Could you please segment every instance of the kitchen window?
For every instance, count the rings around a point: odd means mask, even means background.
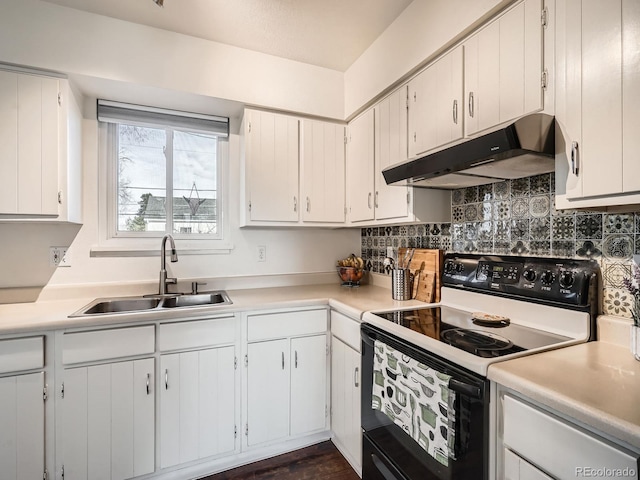
[[[102,152],[105,158],[103,171],[107,179],[105,195],[101,195],[106,206],[100,212],[107,220],[102,222],[107,244],[119,239],[129,245],[145,243],[139,239],[146,239],[150,248],[156,249],[157,238],[169,233],[184,244],[203,246],[203,241],[213,248],[224,240],[224,166],[227,154],[228,118],[180,112],[98,100],[98,117],[104,137]]]

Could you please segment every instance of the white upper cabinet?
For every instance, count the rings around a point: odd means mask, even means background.
[[[245,214],[247,222],[297,222],[299,218],[299,193],[298,189],[299,161],[299,119],[290,116],[255,110],[245,110],[244,126],[245,150]]]
[[[301,198],[303,202],[302,207],[302,221],[309,222],[344,223],[345,219],[345,125],[304,119],[302,123]]]
[[[374,109],[369,109],[362,115],[353,120],[348,126],[347,161],[346,173],[347,185],[347,205],[350,222],[374,221],[374,193],[375,189],[374,152]]]
[[[350,123],[349,127],[347,155],[347,202],[349,222],[354,225],[427,222],[441,222],[450,221],[450,195],[448,191],[410,188],[403,185],[387,185],[381,172],[387,167],[407,160],[407,86],[397,90]]]
[[[409,187],[393,186],[387,185],[382,172],[387,167],[407,160],[407,87],[405,86],[396,91],[375,106],[375,194],[374,198],[375,208],[375,216],[376,220],[405,217],[409,214],[409,205],[408,201]]]
[[[298,118],[294,116],[250,109],[246,109],[243,124],[243,177],[242,181],[244,206],[241,210],[241,224],[261,226],[292,225],[337,225],[345,223],[345,128],[343,124]]]
[[[489,128],[543,108],[543,11],[542,0],[525,0],[483,28],[464,42],[464,88],[466,113],[465,118],[465,135],[471,135]]]
[[[409,82],[409,157],[414,157],[424,152],[458,139],[462,138],[463,132],[463,113],[462,106],[463,84],[463,49],[459,45],[432,64]]]
[[[634,106],[640,105],[640,4],[633,0],[615,0],[608,2],[589,0],[560,0],[556,4],[557,26],[556,34],[557,88],[556,108],[558,128],[556,164],[558,203],[559,208],[592,207],[640,203],[640,165],[637,154],[640,148],[640,137],[636,132],[640,119],[640,110]]]
[[[0,71],[0,159],[0,215],[31,216],[58,216],[58,178],[59,132],[58,128],[59,110],[59,79],[5,71]]]

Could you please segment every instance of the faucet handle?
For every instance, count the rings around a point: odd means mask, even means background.
[[[191,294],[198,294],[198,286],[208,285],[207,284],[205,281],[204,283],[193,281],[195,282],[191,282],[191,286],[192,290],[191,289]]]

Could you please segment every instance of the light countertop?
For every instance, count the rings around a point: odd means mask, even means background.
[[[640,362],[635,360],[628,347],[598,341],[564,348],[493,364],[489,367],[488,378],[565,415],[640,449]]]
[[[390,289],[372,285],[363,285],[356,288],[342,287],[338,284],[311,285],[233,290],[226,290],[233,303],[229,305],[175,309],[163,309],[125,314],[103,315],[75,318],[67,317],[95,299],[94,297],[55,301],[41,301],[33,303],[11,304],[0,305],[0,334],[10,334],[83,327],[112,325],[160,320],[187,319],[243,311],[252,311],[266,309],[303,307],[308,306],[329,306],[352,318],[360,319],[364,311],[389,309],[425,304],[416,300],[404,301],[396,301],[392,299]]]

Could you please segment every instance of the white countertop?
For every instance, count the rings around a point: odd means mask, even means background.
[[[416,300],[404,301],[396,301],[392,299],[390,289],[372,285],[363,285],[356,288],[342,287],[337,284],[314,285],[262,288],[239,290],[226,290],[233,303],[229,305],[184,308],[179,310],[171,309],[161,309],[130,314],[98,315],[75,318],[67,317],[95,299],[94,297],[55,301],[41,301],[33,303],[11,304],[0,305],[0,334],[10,334],[92,326],[116,325],[124,323],[147,322],[157,320],[186,319],[240,311],[296,307],[328,305],[346,315],[359,320],[365,310],[390,309],[425,304]]]
[[[634,446],[640,448],[640,363],[634,359],[628,348],[602,342],[593,342],[491,364],[487,373],[490,379],[564,414]],[[358,288],[341,287],[337,284],[312,285],[232,290],[226,290],[234,304],[222,306],[187,308],[177,311],[171,309],[133,314],[99,315],[90,317],[72,318],[67,317],[92,301],[93,297],[19,304],[0,305],[0,335],[50,331],[60,329],[113,325],[128,323],[197,318],[232,312],[312,306],[329,306],[352,318],[360,319],[365,311],[394,309],[426,305],[418,301],[394,301],[389,289],[373,285],[364,285]]]
[[[493,364],[489,367],[488,378],[578,421],[640,449],[640,362],[635,360],[628,347],[597,341],[564,348]]]

